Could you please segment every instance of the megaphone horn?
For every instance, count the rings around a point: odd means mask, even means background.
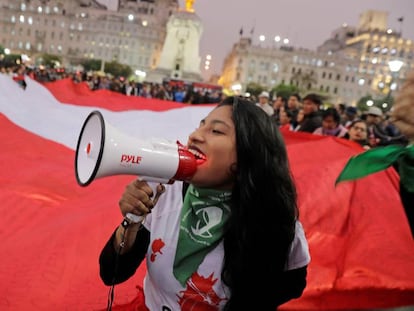
[[[83,186],[87,186],[95,179],[107,176],[127,174],[128,175],[136,175],[142,179],[149,181],[164,183],[170,183],[176,180],[187,180],[193,176],[197,167],[195,156],[182,145],[178,142],[172,142],[162,139],[141,140],[127,135],[123,133],[104,121],[103,115],[98,111],[93,111],[88,116],[83,125],[78,139],[75,158],[75,167],[76,179],[79,185]]]

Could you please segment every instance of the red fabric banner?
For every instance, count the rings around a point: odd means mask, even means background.
[[[98,257],[101,249],[121,219],[118,201],[126,184],[134,176],[115,176],[96,180],[90,186],[83,188],[76,184],[74,172],[74,151],[56,142],[42,138],[16,125],[3,114],[0,117],[2,146],[0,156],[0,201],[0,233],[2,261],[0,267],[0,310],[72,310],[105,310],[109,288],[103,285],[99,277]],[[343,183],[335,187],[335,180],[350,156],[363,151],[360,147],[345,140],[300,133],[284,132],[292,171],[298,188],[300,215],[309,242],[312,259],[309,269],[308,285],[302,297],[281,306],[282,310],[340,310],[385,308],[414,305],[414,245],[398,192],[399,177],[392,168],[357,181]],[[183,104],[127,97],[107,91],[90,92],[83,84],[75,84],[68,79],[45,85],[62,104],[100,107],[117,111],[149,109],[163,113],[182,108]],[[133,278],[115,287],[114,310],[129,310],[118,306],[133,304],[145,273],[144,265]]]

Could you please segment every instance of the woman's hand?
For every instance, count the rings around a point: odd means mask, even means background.
[[[154,203],[151,199],[153,192],[147,182],[136,179],[127,185],[123,194],[120,199],[119,204],[121,212],[124,217],[130,213],[139,216],[143,216],[150,212],[154,205]],[[141,227],[141,222],[132,222],[127,227],[119,226],[116,233],[114,241],[114,247],[122,254],[128,251],[132,246],[136,238],[137,233]]]
[[[150,213],[152,208],[154,207],[154,203],[151,199],[153,196],[153,191],[146,181],[141,181],[137,179],[126,186],[125,190],[119,202],[120,209],[123,216],[126,216],[127,213],[131,213],[140,216]]]

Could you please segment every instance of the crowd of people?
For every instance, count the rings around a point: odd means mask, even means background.
[[[302,132],[306,132],[318,135],[334,136],[354,141],[367,149],[379,146],[384,146],[392,144],[399,144],[404,145],[408,142],[406,137],[400,131],[390,120],[390,113],[385,113],[378,107],[372,106],[366,111],[359,111],[356,107],[343,104],[339,104],[334,107],[323,109],[323,99],[317,94],[311,93],[302,98],[299,94],[292,94],[287,99],[278,95],[273,102],[269,102],[269,93],[263,91],[259,96],[259,100],[257,106],[261,107],[279,126],[281,129]]]
[[[132,79],[127,79],[121,76],[117,77],[100,72],[84,71],[80,71],[68,72],[63,69],[48,68],[43,66],[29,67],[22,65],[17,65],[10,67],[0,67],[0,72],[11,76],[24,88],[26,87],[25,76],[28,76],[41,83],[52,82],[61,79],[70,78],[76,83],[86,83],[92,91],[101,90],[109,90],[115,92],[121,93],[127,96],[139,96],[145,98],[149,98],[173,101],[190,104],[208,104],[220,102],[223,97],[222,91],[216,88],[196,87],[190,84],[180,83],[182,84],[172,83],[157,83],[144,81],[142,82]]]

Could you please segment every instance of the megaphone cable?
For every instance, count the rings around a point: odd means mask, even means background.
[[[145,219],[145,216],[138,216],[136,217],[140,217],[141,221],[139,222],[134,221],[134,218],[130,215],[136,216],[132,214],[127,214],[122,221],[120,225],[122,226],[124,230],[121,241],[119,244],[119,247],[116,253],[113,278],[111,284],[108,295],[107,307],[107,311],[111,311],[114,298],[115,280],[116,280],[119,262],[119,257],[123,248],[125,247],[127,232],[131,224],[139,223],[138,230],[136,230],[136,234],[140,230]],[[156,193],[153,199],[153,208],[157,203],[159,198],[165,191],[165,186],[160,183],[156,189]]]

